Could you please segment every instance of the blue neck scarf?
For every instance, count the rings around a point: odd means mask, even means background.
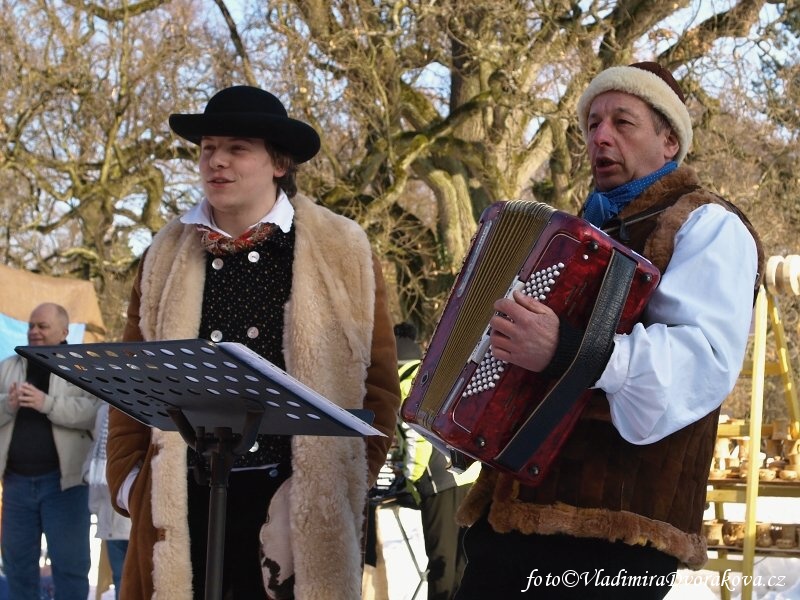
[[[678,166],[675,161],[669,161],[660,169],[644,177],[626,183],[607,192],[593,191],[585,202],[582,217],[599,228],[619,214],[621,210],[659,179],[675,170]]]

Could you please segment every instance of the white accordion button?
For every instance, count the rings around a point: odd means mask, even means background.
[[[251,339],[258,337],[259,333],[259,331],[257,327],[249,327],[247,331],[247,337]]]
[[[218,270],[222,269],[224,262],[221,258],[216,258],[212,261],[212,265],[213,269]]]
[[[223,339],[223,335],[221,331],[217,330],[215,330],[211,332],[210,337],[213,342],[219,342]]]
[[[258,262],[260,258],[260,254],[256,251],[251,251],[248,255],[248,260],[252,263],[254,263]]]

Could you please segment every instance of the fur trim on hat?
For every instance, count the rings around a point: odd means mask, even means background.
[[[604,70],[595,77],[579,99],[577,107],[580,128],[586,140],[588,132],[587,125],[589,111],[594,98],[607,91],[620,91],[639,97],[665,116],[671,125],[679,141],[679,151],[674,160],[680,165],[692,145],[693,134],[691,117],[684,103],[666,81],[652,72],[633,66],[619,66]]]

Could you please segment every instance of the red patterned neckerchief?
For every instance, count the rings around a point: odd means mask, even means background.
[[[206,251],[215,256],[221,256],[233,254],[256,246],[271,236],[279,228],[275,223],[262,222],[255,225],[235,239],[211,229],[204,225],[195,225],[201,236],[201,243]]]

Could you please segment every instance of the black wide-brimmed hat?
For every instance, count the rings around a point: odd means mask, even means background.
[[[288,117],[285,107],[277,97],[267,91],[251,86],[240,85],[223,89],[213,96],[208,102],[202,114],[172,114],[169,118],[169,125],[175,133],[194,144],[199,144],[203,136],[227,136],[257,138],[263,138],[278,150],[285,152],[293,157],[298,164],[310,160],[320,150],[320,138],[316,131],[308,124]]]

